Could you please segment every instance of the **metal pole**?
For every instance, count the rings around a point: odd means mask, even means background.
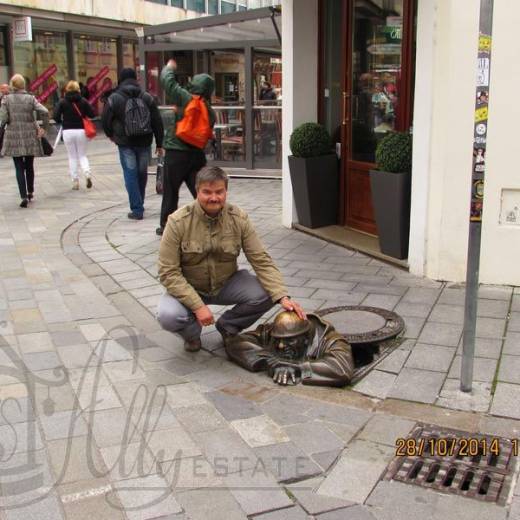
[[[474,145],[473,149],[471,201],[468,248],[463,341],[463,347],[461,369],[461,391],[470,392],[472,388],[478,294],[480,254],[481,244],[481,230],[483,203],[488,119],[489,87],[492,35],[493,0],[480,0],[479,41],[477,67],[477,81],[475,101]]]

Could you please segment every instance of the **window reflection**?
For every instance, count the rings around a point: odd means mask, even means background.
[[[353,65],[352,128],[352,159],[373,163],[377,141],[387,133],[399,127],[399,89],[401,77],[401,61],[403,0],[375,0],[371,2],[357,1],[355,5],[352,61]]]

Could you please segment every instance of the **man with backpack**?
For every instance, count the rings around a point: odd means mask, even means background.
[[[112,93],[105,104],[102,116],[102,122],[105,133],[118,147],[131,212],[127,214],[129,219],[138,220],[143,220],[145,194],[150,156],[150,149],[154,136],[156,144],[156,153],[160,156],[164,155],[163,144],[164,130],[162,120],[156,102],[150,94],[142,90],[137,80],[135,70],[125,67],[120,73],[118,86]]]
[[[213,78],[207,74],[198,74],[193,77],[188,89],[182,88],[175,79],[175,73],[177,66],[175,60],[170,59],[162,71],[160,78],[164,91],[175,107],[167,116],[164,146],[166,151],[163,172],[163,194],[160,219],[160,224],[156,231],[157,235],[162,235],[165,226],[169,215],[178,209],[179,191],[181,186],[184,181],[193,197],[196,198],[195,179],[198,171],[206,165],[204,147],[212,133],[212,129],[216,119],[215,114],[210,104],[210,99],[215,86]]]

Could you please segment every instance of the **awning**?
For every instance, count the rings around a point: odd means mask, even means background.
[[[209,16],[145,27],[138,31],[138,35],[144,38],[144,44],[149,50],[151,45],[157,49],[163,45],[173,50],[178,49],[213,48],[225,46],[230,43],[248,45],[280,45],[281,41],[279,26],[281,11],[280,7],[270,7],[243,11],[223,15]]]

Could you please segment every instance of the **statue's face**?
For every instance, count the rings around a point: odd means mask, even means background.
[[[276,355],[281,358],[291,360],[302,360],[305,356],[307,351],[308,341],[307,334],[284,338],[274,338],[274,350]]]

